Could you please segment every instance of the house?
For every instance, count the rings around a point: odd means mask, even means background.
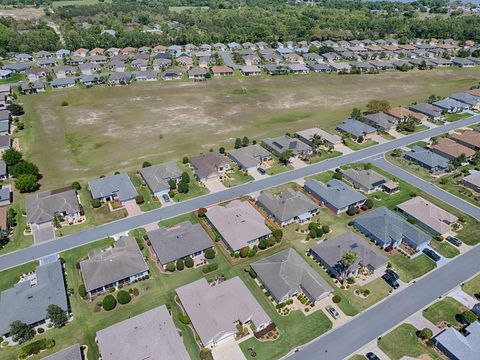
[[[24,53],[20,53],[15,55],[15,59],[21,61],[30,61],[34,58],[29,54]]]
[[[466,130],[460,133],[456,132],[455,132],[450,135],[450,138],[458,143],[470,148],[476,151],[480,150],[480,132],[471,130]]]
[[[32,68],[25,71],[25,73],[29,81],[32,82],[33,82],[40,79],[40,78],[44,78],[47,76],[47,72],[45,69],[41,68]]]
[[[316,204],[305,195],[299,191],[296,191],[290,188],[286,188],[278,196],[266,191],[263,191],[258,198],[257,204],[266,211],[269,216],[273,218],[276,222],[282,226],[295,222],[303,223],[310,220],[313,216],[319,212],[320,207]]]
[[[345,62],[330,62],[329,64],[333,72],[340,73],[346,73],[350,72],[352,68],[351,65]]]
[[[352,223],[352,226],[374,241],[378,245],[383,248],[396,248],[403,242],[414,249],[419,251],[426,247],[431,240],[430,236],[415,226],[402,217],[382,206],[354,219]]]
[[[100,75],[81,75],[79,78],[79,82],[84,85],[87,86],[93,86],[93,85],[102,83],[103,81]]]
[[[205,231],[199,223],[193,224],[187,220],[171,227],[161,227],[147,233],[149,241],[158,261],[164,270],[169,263],[174,263],[178,260],[190,257],[193,259],[201,258],[206,250],[214,247],[214,243],[210,237]]]
[[[204,68],[200,67],[194,67],[190,69],[189,69],[187,73],[188,73],[188,77],[189,79],[200,80],[204,80],[206,77],[208,71]]]
[[[82,218],[83,212],[76,191],[70,187],[64,188],[37,193],[27,196],[26,201],[26,205],[27,225],[40,227],[44,225],[50,225],[58,214],[64,218],[63,222],[68,224],[78,221]]]
[[[93,198],[106,202],[107,201],[118,201],[123,202],[134,199],[138,194],[127,173],[121,173],[110,176],[104,177],[88,181],[88,187]]]
[[[64,66],[55,66],[53,69],[54,73],[56,74],[57,78],[63,78],[67,76],[68,75],[73,75],[75,72],[75,68],[71,66],[66,65]]]
[[[105,50],[102,48],[97,47],[89,51],[90,59],[95,56],[102,55],[105,53]]]
[[[13,287],[1,292],[0,297],[0,334],[5,337],[9,336],[11,322],[19,320],[33,327],[43,324],[48,321],[47,316],[47,307],[52,304],[59,306],[62,310],[69,312],[63,269],[61,262],[58,260],[50,263],[38,266],[34,272],[21,277],[20,282],[16,283]]]
[[[111,73],[108,79],[108,84],[111,85],[124,85],[129,83],[132,81],[133,77],[132,73],[128,72],[113,72],[115,73]]]
[[[449,171],[449,166],[450,160],[428,149],[423,148],[415,145],[412,149],[404,154],[404,158],[417,164],[432,172],[436,173],[440,173]]]
[[[7,79],[11,76],[12,72],[11,70],[5,69],[0,69],[0,79]]]
[[[178,297],[184,310],[191,320],[191,323],[203,346],[211,349],[223,343],[234,340],[237,332],[237,324],[244,325],[251,324],[254,333],[261,331],[271,324],[270,318],[238,276],[212,286],[203,278],[176,289]]]
[[[297,64],[288,64],[286,65],[289,70],[292,74],[308,74],[310,70],[305,64],[301,63]]]
[[[480,172],[476,171],[467,176],[466,176],[460,180],[460,183],[467,187],[468,188],[478,193],[480,193]]]
[[[242,66],[240,70],[241,70],[241,73],[246,76],[254,76],[259,75],[261,74],[261,70],[258,66],[254,65],[245,65],[247,66]]]
[[[272,159],[272,154],[259,145],[255,144],[237,149],[229,150],[228,157],[236,163],[237,163],[240,168],[250,172],[254,171],[263,164],[263,163]]]
[[[291,151],[294,157],[295,156],[305,157],[311,155],[313,151],[311,146],[297,139],[291,137],[287,135],[283,135],[278,137],[272,138],[267,138],[262,140],[262,144],[270,151],[274,153],[275,155],[280,156],[287,151]]]
[[[281,303],[302,292],[314,304],[318,301],[328,296],[333,290],[323,278],[293,249],[289,248],[251,264],[251,267],[255,272],[260,283],[269,291],[276,303]]]
[[[24,72],[32,67],[29,63],[8,63],[10,64],[6,64],[3,66],[3,70],[8,70],[14,73],[24,73]]]
[[[451,60],[453,65],[455,66],[467,68],[468,67],[474,67],[475,65],[475,63],[473,61],[463,58],[456,57],[458,58],[454,58]]]
[[[368,194],[372,192],[379,191],[389,191],[385,187],[389,182],[387,178],[379,174],[375,171],[370,169],[371,170],[356,169],[350,168],[345,170],[342,174],[343,178],[354,185],[354,187],[359,189]]]
[[[359,121],[355,119],[347,119],[335,128],[340,132],[346,134],[350,136],[357,141],[362,141],[365,139],[371,138],[373,136],[377,133],[377,129],[371,126]]]
[[[321,205],[325,206],[338,215],[339,214],[347,211],[351,207],[360,207],[365,203],[366,197],[362,194],[352,188],[341,180],[331,179],[326,185],[314,179],[308,179],[304,185],[304,190],[315,198],[320,201]]]
[[[260,57],[258,55],[252,54],[247,55],[243,56],[243,60],[247,66],[255,65],[260,63],[261,61]]]
[[[75,344],[75,345],[69,347],[65,349],[59,351],[49,356],[47,356],[42,359],[47,360],[84,360],[83,356],[83,352],[79,344]]]
[[[55,54],[57,59],[63,59],[69,56],[70,54],[70,50],[64,49],[59,49]]]
[[[73,52],[72,56],[75,57],[86,57],[88,55],[89,51],[89,50],[84,48],[80,48]]]
[[[139,172],[141,176],[155,197],[160,198],[164,195],[168,194],[170,188],[169,181],[173,180],[178,183],[182,175],[182,171],[175,162],[167,162],[160,164],[142,168]]]
[[[419,103],[421,104],[416,104],[409,106],[409,110],[419,113],[423,114],[434,120],[441,119],[442,117],[442,109],[438,107],[431,104],[425,103]]]
[[[314,72],[319,73],[329,73],[333,70],[331,68],[328,64],[322,63],[313,63],[315,64],[310,64],[308,65],[310,69]]]
[[[98,344],[100,354],[102,360],[122,360],[145,359],[180,360],[190,360],[190,359],[178,330],[172,319],[168,309],[164,304],[153,309],[114,324],[97,332],[96,337]]]
[[[381,112],[378,113],[370,114],[364,116],[363,118],[366,123],[380,130],[387,131],[387,132],[395,128],[398,123],[398,119],[390,115]]]
[[[52,53],[47,51],[42,50],[34,54],[36,58],[41,59],[46,58],[48,59],[53,57]]]
[[[458,93],[451,94],[450,97],[451,98],[464,103],[468,105],[473,108],[478,108],[480,104],[480,97],[478,97],[466,92],[456,92]]]
[[[135,239],[129,236],[122,236],[115,242],[115,246],[104,250],[95,249],[90,252],[87,259],[80,262],[80,268],[86,291],[91,296],[102,293],[110,288],[137,280],[141,279],[148,275],[149,270],[142,253],[139,248]]]
[[[0,180],[4,180],[8,178],[8,175],[7,166],[4,160],[0,160]]]
[[[396,206],[396,210],[408,218],[412,218],[416,219],[416,224],[423,228],[435,236],[441,235],[442,236],[447,236],[452,230],[452,225],[458,222],[458,218],[450,213],[444,210],[432,203],[419,196],[416,196]]]
[[[32,83],[28,82],[28,83],[25,82],[21,83],[20,87],[21,91],[25,94],[31,94],[45,91],[45,82],[42,80],[38,80]]]
[[[77,66],[85,63],[86,59],[83,57],[72,57],[68,59],[64,62],[68,65],[75,66]]]
[[[452,98],[449,97],[432,103],[432,105],[437,107],[445,111],[450,113],[454,113],[470,109],[469,105],[462,102],[456,100]]]
[[[193,61],[191,57],[189,56],[183,55],[185,56],[181,56],[177,58],[176,59],[176,63],[181,66],[187,67],[189,68],[193,66]]]
[[[231,170],[231,166],[227,159],[221,154],[212,152],[208,152],[194,157],[190,157],[189,161],[193,168],[195,174],[198,179],[203,182],[210,180],[217,179],[222,179],[227,171]]]
[[[263,66],[265,70],[269,75],[283,75],[287,73],[287,69],[283,66],[281,65],[271,64],[267,64]]]
[[[183,74],[184,73],[180,70],[176,69],[168,69],[164,71],[161,76],[163,80],[177,80],[182,78]]]
[[[95,74],[100,71],[101,71],[101,66],[93,63],[86,63],[88,64],[83,64],[79,66],[79,67],[81,74],[86,75],[91,75]]]
[[[432,145],[431,148],[432,151],[450,160],[455,160],[464,155],[467,160],[471,158],[476,154],[474,150],[459,143],[451,139],[447,138],[441,138],[437,140],[436,144]]]
[[[136,59],[131,62],[131,64],[132,68],[138,70],[142,71],[146,71],[148,66],[148,60],[142,59]]]
[[[403,121],[409,119],[407,118],[412,118],[421,122],[427,121],[428,120],[428,116],[427,115],[412,111],[408,109],[398,106],[400,107],[395,107],[391,108],[388,112],[388,116],[389,115],[395,118],[399,121]]]
[[[71,77],[67,77],[63,78],[57,78],[52,80],[51,83],[50,83],[53,89],[61,89],[70,88],[74,86],[75,86],[75,79]]]
[[[214,77],[217,76],[232,76],[234,72],[230,67],[226,66],[212,66],[212,68],[211,69]]]
[[[208,220],[213,227],[219,234],[230,250],[237,252],[244,247],[251,247],[271,235],[272,231],[265,223],[265,219],[248,201],[234,200],[223,206],[216,206],[208,209],[206,216]]]
[[[354,277],[361,273],[366,272],[370,275],[380,275],[384,273],[388,264],[388,258],[380,251],[374,247],[370,246],[366,241],[351,231],[349,231],[314,245],[308,250],[314,259],[324,266],[327,272],[339,280],[344,282],[345,278]],[[345,253],[351,251],[356,254],[356,262],[350,266],[345,276],[345,268],[342,262],[342,258]]]
[[[11,139],[9,135],[0,135],[0,154],[2,153],[11,147]]]
[[[135,79],[138,81],[156,81],[158,77],[158,75],[157,71],[140,71],[135,74]]]
[[[445,354],[448,359],[455,360],[474,360],[480,358],[480,323],[476,321],[465,328],[463,332],[460,332],[453,327],[448,327],[439,334],[434,337],[433,341],[435,345],[441,352]]]

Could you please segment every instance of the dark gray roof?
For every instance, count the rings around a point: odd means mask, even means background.
[[[371,125],[378,128],[388,130],[394,127],[395,127],[399,120],[392,116],[386,114],[382,112],[378,112],[380,113],[369,114],[364,116],[365,121]]]
[[[0,135],[0,149],[9,148],[11,143],[10,136],[8,135]]]
[[[54,79],[51,81],[51,85],[54,87],[62,86],[73,85],[75,84],[75,79],[71,77],[66,77],[64,78],[58,78]]]
[[[312,149],[310,146],[297,139],[290,137],[286,135],[283,135],[278,137],[272,138],[268,138],[261,140],[264,144],[278,155],[282,154],[285,150],[291,150],[295,154],[312,151]]]
[[[454,99],[461,102],[465,103],[471,106],[475,106],[479,104],[480,102],[480,98],[478,97],[465,92],[458,92],[451,95],[450,94],[450,98]]]
[[[2,292],[0,296],[0,334],[4,335],[9,332],[9,327],[12,322],[18,320],[28,324],[33,324],[46,319],[47,315],[46,310],[50,304],[54,304],[67,311],[68,307],[63,270],[60,260],[51,263],[37,267],[34,276],[30,279],[17,283],[14,287]]]
[[[260,164],[261,160],[265,158],[272,156],[268,151],[259,145],[255,144],[237,149],[229,150],[228,155],[230,158],[239,164],[244,168],[249,168],[254,167]]]
[[[181,177],[182,171],[175,162],[167,162],[164,163],[143,168],[139,171],[141,175],[152,192],[156,193],[160,191],[166,190],[170,188],[168,181],[171,179],[177,179]]]
[[[212,240],[199,223],[193,224],[188,221],[185,221],[177,225],[169,228],[164,227],[148,232],[148,236],[154,250],[158,258],[163,265],[191,255],[197,252],[205,250],[214,246]]]
[[[427,103],[419,103],[421,104],[416,104],[409,106],[409,110],[421,113],[433,118],[438,117],[442,115],[442,109],[431,104]]]
[[[253,263],[251,266],[257,275],[259,279],[268,289],[277,301],[281,301],[286,296],[295,292],[306,291],[313,299],[317,299],[331,292],[332,289],[321,276],[308,265],[294,249],[290,248]]]
[[[114,82],[119,81],[117,82],[124,81],[130,81],[132,78],[132,74],[129,72],[115,72],[110,74],[109,79],[110,82]]]
[[[352,135],[357,138],[366,134],[376,132],[375,128],[371,126],[361,122],[355,119],[347,119],[337,126],[337,129]]]
[[[304,185],[305,190],[310,193],[320,200],[329,203],[337,209],[341,209],[360,202],[366,200],[365,196],[340,180],[334,179],[330,180],[326,185],[314,179],[308,179]]]
[[[119,200],[122,201],[129,200],[135,198],[138,194],[127,173],[122,173],[114,175],[89,181],[88,184],[90,190],[93,198],[97,198],[99,199],[114,195],[118,196]]]
[[[80,212],[80,207],[76,192],[76,191],[70,188],[65,188],[63,189],[55,190],[29,195],[26,199],[27,222],[32,224],[33,223],[38,224],[53,220],[56,213],[65,213],[69,215],[72,215]]]
[[[148,267],[135,239],[129,236],[122,236],[116,242],[114,247],[103,251],[96,249],[90,252],[89,259],[80,262],[80,266],[85,286],[87,291],[91,291],[99,288],[147,271]]]
[[[350,168],[343,171],[343,177],[350,181],[354,181],[355,183],[360,184],[363,188],[371,189],[375,187],[379,184],[384,183],[389,180],[375,171],[370,169],[371,170],[358,169]]]
[[[342,269],[341,259],[344,253],[351,250],[357,254],[357,261],[349,269],[354,271],[361,267],[369,267],[375,269],[385,266],[388,262],[388,258],[375,248],[367,243],[364,239],[352,232],[348,231],[331,239],[326,240],[313,246],[310,250],[318,257],[322,259],[330,268],[338,268],[340,273]]]
[[[471,107],[469,105],[462,102],[449,97],[444,99],[437,101],[431,104],[442,109],[450,110],[459,109],[467,109]]]
[[[188,70],[188,75],[191,76],[204,76],[207,74],[207,70],[203,68],[199,67],[194,67]]]
[[[414,146],[409,152],[405,153],[405,157],[412,160],[431,168],[435,168],[448,169],[449,165],[449,160],[435,153],[428,149],[423,148],[418,146]]]
[[[258,199],[258,204],[264,208],[281,222],[283,222],[312,211],[319,209],[319,206],[302,193],[287,187],[280,195],[276,196],[269,192],[262,192]]]
[[[55,353],[51,355],[44,358],[44,360],[83,360],[81,349],[79,344],[75,344],[75,345]]]

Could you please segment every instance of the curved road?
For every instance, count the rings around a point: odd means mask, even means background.
[[[480,116],[474,116],[451,123],[381,144],[304,167],[299,169],[293,170],[263,179],[251,182],[218,192],[206,195],[173,205],[161,208],[135,216],[123,219],[70,235],[58,238],[0,256],[0,271],[49,255],[87,244],[112,235],[120,233],[168,218],[174,217],[207,206],[289,182],[350,163],[358,162],[367,158],[371,158],[400,147],[462,127],[471,125],[480,122]]]

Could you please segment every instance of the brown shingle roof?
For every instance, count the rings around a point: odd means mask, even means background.
[[[461,133],[453,133],[450,137],[454,140],[469,147],[480,148],[480,133],[476,131],[468,130],[465,131]]]
[[[432,150],[436,150],[449,156],[453,158],[457,158],[464,154],[467,158],[475,155],[475,151],[448,138],[440,138],[436,144],[432,146]]]

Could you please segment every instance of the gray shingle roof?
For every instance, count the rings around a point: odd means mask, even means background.
[[[77,196],[76,191],[70,188],[66,188],[29,195],[26,199],[27,222],[31,224],[38,224],[50,221],[52,222],[56,213],[65,213],[68,215],[73,215],[80,212],[80,205]]]
[[[175,162],[168,162],[143,168],[139,171],[148,186],[153,193],[156,193],[170,188],[168,181],[171,179],[177,179],[181,177],[182,171]]]
[[[175,326],[165,305],[163,305],[108,327],[97,332],[97,338],[100,352],[103,360],[130,360],[139,359],[186,360],[190,359],[182,340]]]
[[[480,98],[465,92],[458,92],[451,95],[450,94],[450,98],[454,99],[467,104],[471,106],[475,106],[479,104],[480,102]]]
[[[114,247],[103,251],[96,249],[90,252],[89,259],[80,262],[80,266],[85,286],[87,291],[91,291],[99,288],[147,271],[148,267],[140,250],[134,238],[129,236],[122,236],[116,242]]]
[[[74,85],[75,83],[75,79],[71,77],[66,77],[64,78],[58,78],[54,79],[51,81],[51,85],[54,87],[63,86]]]
[[[251,145],[246,147],[231,150],[228,152],[228,156],[242,167],[248,169],[256,166],[260,164],[262,159],[271,157],[271,154],[265,149],[256,143],[255,145]]]
[[[377,132],[375,128],[371,126],[361,122],[355,119],[348,119],[344,121],[339,125],[336,127],[341,131],[350,134],[357,138],[366,134],[373,133]]]
[[[433,118],[442,116],[442,109],[431,104],[425,103],[421,103],[419,104],[415,104],[408,107],[412,111],[418,112],[426,115]]]
[[[293,189],[287,188],[280,195],[276,196],[268,192],[262,192],[258,199],[258,204],[265,209],[277,219],[281,222],[287,221],[297,216],[319,209],[319,206],[316,204],[305,195],[298,191],[294,191]]]
[[[0,176],[6,176],[7,174],[7,166],[4,160],[0,160]]]
[[[225,164],[228,164],[228,160],[221,154],[212,152],[208,152],[194,157],[189,158],[189,161],[195,169],[195,173],[199,178],[203,178],[208,177],[217,172],[217,169],[222,166],[225,166]]]
[[[280,155],[287,150],[291,150],[295,154],[312,151],[312,148],[308,145],[297,139],[292,138],[286,135],[273,138],[268,138],[261,140],[265,145],[278,155]]]
[[[214,246],[212,240],[199,223],[193,224],[188,221],[185,221],[177,225],[169,228],[164,227],[148,232],[149,240],[156,254],[162,265],[166,265],[166,264],[191,255],[197,252],[205,250]]]
[[[435,342],[440,344],[452,354],[455,359],[464,360],[478,360],[480,357],[480,324],[478,321],[471,324],[465,329],[468,335],[464,335],[454,328],[453,327],[449,327],[434,338]]]
[[[304,183],[304,188],[318,199],[322,201],[330,204],[337,209],[341,209],[360,202],[366,200],[365,196],[340,180],[334,179],[330,180],[326,185],[316,180],[309,179]]]
[[[405,157],[412,160],[431,168],[448,169],[449,165],[449,160],[427,149],[418,146],[414,146],[409,152],[405,153]]]
[[[44,360],[83,360],[81,349],[79,344],[75,344],[75,345],[55,353],[51,355],[44,358]]]
[[[365,115],[364,118],[366,122],[378,128],[388,130],[394,127],[395,127],[399,120],[392,116],[386,114],[382,112],[378,113]]]
[[[378,185],[384,183],[388,181],[385,177],[373,170],[368,170],[348,168],[343,173],[344,178],[350,181],[353,181],[368,189],[372,189]]]
[[[118,196],[119,200],[122,201],[129,200],[135,198],[138,194],[127,173],[122,173],[114,175],[101,178],[96,179],[88,182],[88,186],[91,192],[93,198],[97,198],[99,199],[115,195]]]
[[[59,261],[36,267],[36,281],[25,281],[15,284],[15,286],[2,292],[0,296],[0,334],[4,335],[9,332],[9,327],[12,322],[18,320],[28,324],[33,324],[46,319],[47,315],[46,310],[50,304],[55,304],[67,312],[68,308],[63,269]]]

